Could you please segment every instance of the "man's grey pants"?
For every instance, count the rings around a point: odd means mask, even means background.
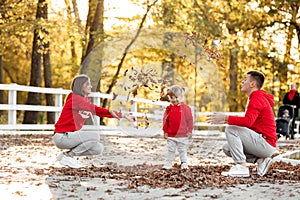
[[[272,156],[276,149],[276,148],[272,146],[268,143],[266,141],[262,136],[262,135],[255,132],[245,127],[236,126],[232,125],[228,125],[225,130],[227,142],[223,147],[223,150],[226,155],[233,158],[234,162],[239,163],[247,162],[254,163],[256,162],[258,158],[264,158]]]
[[[69,149],[71,154],[72,155],[77,156],[96,155],[101,154],[103,150],[103,146],[100,142],[100,134],[97,132],[92,132],[74,131],[76,132],[60,133],[56,133],[53,137],[54,142],[57,147],[61,149]]]

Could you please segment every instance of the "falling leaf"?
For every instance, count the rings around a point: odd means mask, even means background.
[[[113,92],[113,96],[112,100],[115,100],[116,99],[118,95],[117,94]]]

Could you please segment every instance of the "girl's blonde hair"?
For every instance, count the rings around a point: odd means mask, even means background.
[[[84,84],[90,80],[90,79],[87,75],[81,74],[82,75],[78,75],[75,77],[74,78],[71,84],[71,89],[74,94],[78,94],[79,95],[84,96],[83,91],[82,89]]]
[[[185,90],[185,89],[177,85],[174,85],[170,87],[168,91],[168,95],[173,95],[177,97],[180,101],[183,101],[184,100]]]

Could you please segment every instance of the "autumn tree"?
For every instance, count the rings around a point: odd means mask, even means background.
[[[36,13],[36,17],[37,23],[34,29],[34,36],[32,48],[31,67],[30,86],[35,86],[40,87],[41,85],[42,57],[43,49],[44,38],[43,35],[45,32],[43,25],[44,20],[48,19],[47,18],[47,9],[48,5],[46,0],[39,0],[38,3]],[[34,111],[25,111],[23,123],[26,124],[33,124],[37,123],[38,119],[38,112]],[[38,93],[29,92],[26,104],[29,105],[39,105],[40,103],[40,94]]]

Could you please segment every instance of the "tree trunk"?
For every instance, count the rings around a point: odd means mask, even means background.
[[[71,41],[70,42],[71,59],[72,65],[72,72],[74,75],[78,72],[77,57],[76,49],[75,36],[73,35],[71,35],[69,36]],[[80,25],[80,21],[77,6],[76,0],[72,0],[72,2],[75,18],[76,23],[80,31],[81,26]],[[65,2],[67,10],[68,20],[70,21],[74,21],[72,15],[72,11],[70,5],[69,0],[65,0]]]
[[[102,0],[98,2],[95,13],[92,25],[90,29],[89,40],[87,48],[86,53],[83,58],[83,63],[85,58],[86,59],[88,55],[95,47],[95,42],[96,40],[100,40],[100,45],[104,40],[104,33],[105,35],[104,28],[104,0]],[[93,85],[92,91],[97,92],[95,91],[100,91],[100,83],[101,79],[102,63],[103,48],[101,45],[100,48],[97,52],[101,53],[99,55],[100,59],[97,62],[99,70],[93,74],[99,78],[95,79],[98,80],[96,84],[97,85]],[[80,71],[81,74],[87,74],[87,65],[82,65],[82,67]],[[100,72],[99,73],[99,74],[96,73]]]
[[[0,84],[3,84],[4,83],[3,78],[3,66],[2,53],[0,53]],[[4,102],[4,91],[2,90],[0,90],[0,104],[3,104]],[[5,16],[5,11],[4,9],[0,9],[0,18],[2,18],[2,20]],[[5,2],[5,0],[1,0],[0,3],[0,7],[3,8],[4,8]],[[3,115],[3,110],[0,110],[0,116]],[[0,28],[0,35],[2,34],[2,30]]]
[[[46,42],[45,42],[43,46],[44,48],[43,61],[44,71],[44,75],[45,87],[48,88],[52,88],[52,75],[50,57],[50,42],[48,41]],[[55,122],[55,112],[47,112],[47,124],[54,124]],[[53,106],[55,105],[54,101],[53,96],[52,94],[46,94],[46,105],[49,106]],[[45,14],[45,19],[48,19],[48,8],[47,3],[44,8]],[[43,33],[48,36],[49,34],[48,30],[44,29],[43,28]]]
[[[229,108],[230,112],[236,112],[238,109],[238,103],[236,102],[237,94],[237,73],[238,75],[237,62],[238,58],[237,57],[237,53],[235,48],[234,48],[230,50],[230,67],[229,71],[230,83],[229,95],[228,96]],[[235,42],[236,44],[236,41]]]
[[[0,84],[3,84],[3,68],[2,64],[3,64],[2,60],[2,56],[0,53]],[[4,91],[2,90],[0,90],[0,104],[3,104],[4,102]],[[0,116],[3,115],[3,110],[0,110]]]
[[[98,1],[95,13],[93,20],[93,22],[90,28],[89,34],[89,38],[87,48],[85,53],[82,58],[82,63],[88,55],[93,49],[95,44],[95,40],[99,38],[101,39],[103,38],[104,30],[103,20],[104,16],[104,0],[99,0],[101,1]],[[86,73],[87,69],[84,67],[82,67],[80,73]]]
[[[32,51],[31,71],[30,82],[30,86],[34,86],[39,87],[41,84],[41,77],[42,51],[42,40],[43,40],[40,36],[41,28],[37,26],[34,30],[34,35]],[[38,121],[38,112],[36,111],[25,111],[24,117],[23,124],[36,124]],[[47,7],[46,0],[39,0],[38,3],[37,11],[36,15],[36,19],[38,22],[44,17],[47,12],[44,10],[48,8]],[[26,105],[39,105],[40,103],[40,94],[38,93],[29,92],[28,95],[27,101]]]
[[[291,6],[292,10],[291,16],[292,16],[291,20],[289,24],[287,35],[286,50],[284,57],[284,61],[288,63],[290,62],[291,58],[291,53],[290,53],[292,45],[292,40],[294,32],[295,25],[294,27],[293,24],[295,24],[297,19],[298,7],[296,6]]]

